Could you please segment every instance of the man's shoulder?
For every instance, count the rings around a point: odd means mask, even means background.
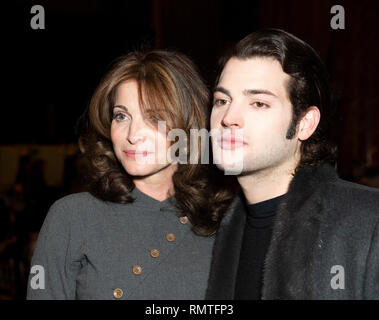
[[[338,211],[343,211],[345,216],[350,215],[356,216],[361,221],[363,221],[364,217],[369,218],[370,221],[379,221],[379,189],[370,187],[338,178],[334,181],[330,183],[330,187],[327,194],[328,198],[327,200],[329,204],[333,204],[333,208],[338,208]]]
[[[361,198],[371,198],[376,201],[379,202],[379,189],[377,188],[369,187],[364,185],[339,178],[332,182],[331,181],[332,189],[333,191],[351,195]]]
[[[373,201],[379,204],[379,189],[370,187],[356,183],[341,179],[338,175],[335,168],[331,165],[326,163],[318,166],[305,166],[299,169],[298,173],[296,174],[290,190],[297,194],[322,194],[323,197],[332,198],[337,198],[345,201],[348,203],[351,201],[366,201],[364,200]]]

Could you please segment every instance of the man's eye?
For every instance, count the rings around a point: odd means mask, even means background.
[[[225,99],[215,99],[213,105],[217,106],[221,106],[225,105],[229,103],[229,101]]]
[[[262,102],[257,101],[256,103],[255,101],[252,105],[258,108],[261,108],[268,107],[268,105]]]
[[[112,118],[113,119],[119,122],[122,121],[127,120],[128,118],[125,114],[121,113],[115,113]]]

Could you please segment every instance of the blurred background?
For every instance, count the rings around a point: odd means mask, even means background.
[[[82,163],[78,156],[76,124],[98,83],[115,58],[135,49],[168,48],[183,51],[195,61],[208,85],[212,88],[218,57],[226,48],[249,33],[263,27],[281,28],[294,34],[313,46],[327,65],[333,85],[340,99],[340,116],[332,129],[339,145],[338,170],[341,178],[379,188],[379,89],[376,77],[379,69],[379,38],[376,14],[379,10],[379,1],[368,1],[290,0],[209,1],[203,0],[181,1],[173,0],[106,1],[102,0],[16,1],[2,6],[2,100],[0,133],[0,299],[24,299],[31,255],[41,226],[50,205],[56,200],[67,194],[84,190],[81,181]],[[345,30],[334,30],[330,27],[331,7],[337,3],[345,8]],[[39,4],[45,8],[45,30],[33,30],[30,25],[32,6]]]

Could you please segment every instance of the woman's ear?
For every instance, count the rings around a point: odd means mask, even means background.
[[[316,130],[320,120],[321,115],[319,110],[316,106],[312,106],[307,109],[307,110],[300,121],[298,135],[298,139],[302,141],[307,140],[314,132]]]

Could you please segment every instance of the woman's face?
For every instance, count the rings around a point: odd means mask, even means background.
[[[115,100],[115,105],[113,109],[113,117],[111,125],[111,138],[116,156],[128,174],[135,177],[149,177],[153,176],[167,178],[168,171],[172,171],[174,165],[167,160],[167,151],[170,146],[166,132],[161,132],[158,128],[158,124],[154,125],[145,119],[141,111],[138,96],[138,87],[137,82],[133,80],[122,82],[117,90]]]

